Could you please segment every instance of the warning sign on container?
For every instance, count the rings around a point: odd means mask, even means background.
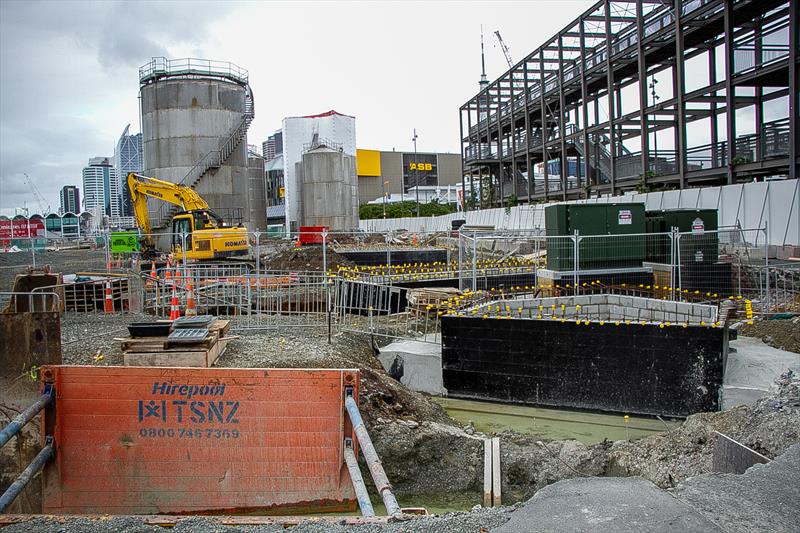
[[[620,210],[618,214],[618,225],[632,225],[632,212],[629,210]]]
[[[704,231],[704,223],[702,219],[698,217],[693,220],[692,225],[692,232],[695,233],[703,233]]]

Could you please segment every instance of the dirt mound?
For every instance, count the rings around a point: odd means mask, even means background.
[[[323,246],[311,245],[298,248],[293,248],[279,252],[275,255],[263,259],[262,266],[265,270],[292,271],[323,271]],[[326,256],[328,270],[336,270],[339,266],[348,267],[356,265],[341,255],[328,248]]]
[[[762,320],[756,321],[751,325],[742,325],[738,330],[741,335],[758,338],[766,344],[779,349],[790,351],[796,353],[800,353],[800,317],[796,317],[788,319]]]

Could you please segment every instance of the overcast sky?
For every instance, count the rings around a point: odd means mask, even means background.
[[[508,68],[492,31],[500,30],[516,62],[594,3],[587,0],[492,2],[221,2],[199,1],[26,1],[0,0],[0,210],[4,215],[25,203],[33,211],[40,210],[22,174],[28,173],[54,211],[59,207],[58,191],[63,184],[82,185],[81,170],[91,156],[112,156],[117,139],[128,122],[133,133],[140,132],[138,110],[138,68],[153,56],[194,57],[231,61],[248,70],[257,106],[247,142],[258,145],[289,116],[313,114],[333,109],[356,117],[357,145],[364,148],[410,150],[413,127],[418,130],[418,150],[459,152],[458,107],[475,94],[480,73],[480,25],[485,29],[487,75],[493,80]]]

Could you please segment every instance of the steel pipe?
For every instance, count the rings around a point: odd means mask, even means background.
[[[53,456],[54,450],[52,437],[47,437],[47,443],[28,466],[0,497],[0,513],[4,513],[24,488],[43,467],[48,460]]]
[[[351,439],[345,439],[344,455],[358,503],[363,517],[375,517],[375,512],[368,494],[366,486],[359,467],[357,461],[353,448]]]
[[[46,406],[52,399],[52,387],[46,384],[44,392],[40,398],[23,411],[16,417],[4,428],[0,432],[0,447],[4,446],[7,442],[21,430],[24,425],[28,422]]]
[[[400,515],[402,512],[394,494],[393,489],[383,468],[381,462],[365,426],[357,405],[354,399],[350,394],[345,397],[345,406],[353,426],[354,433],[355,433],[376,487],[384,502],[389,516]]]

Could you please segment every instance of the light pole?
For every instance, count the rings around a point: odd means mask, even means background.
[[[388,180],[384,180],[383,183],[383,218],[386,219],[386,213],[387,193],[387,189],[389,182]]]
[[[656,77],[652,75],[649,87],[651,90],[651,94],[653,101],[653,106],[655,106],[660,98],[656,93],[656,85],[659,81],[654,78]],[[657,138],[657,124],[655,129],[654,127],[654,148],[655,172],[658,173],[658,161]],[[657,116],[654,112],[654,120]]]
[[[419,166],[417,158],[417,135],[415,127],[413,131],[413,136],[412,140],[414,144],[415,181],[417,212],[416,214],[418,218],[420,215],[419,187]]]

